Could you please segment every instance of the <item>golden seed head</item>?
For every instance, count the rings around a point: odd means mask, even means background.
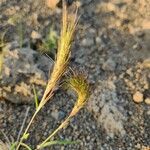
[[[73,76],[69,78],[67,82],[68,84],[68,88],[70,88],[76,92],[78,96],[78,101],[77,99],[76,106],[77,104],[80,108],[80,106],[82,107],[86,102],[89,97],[90,93],[89,86],[89,84],[85,75],[80,73],[78,74],[74,74]]]
[[[47,87],[44,94],[43,99],[43,101],[47,101],[50,97],[50,92],[51,94],[53,90],[58,83],[61,78],[65,72],[68,64],[69,62],[70,55],[71,51],[70,49],[72,40],[74,35],[75,30],[78,20],[77,11],[77,7],[75,10],[76,10],[73,14],[72,17],[69,17],[69,15],[67,7],[65,1],[63,0],[63,4],[62,19],[61,34],[59,39],[57,53],[56,58],[50,80],[48,82]]]

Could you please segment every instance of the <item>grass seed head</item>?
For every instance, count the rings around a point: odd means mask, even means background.
[[[87,80],[87,78],[84,74],[80,73],[75,73],[74,75],[67,79],[67,88],[71,89],[75,91],[78,97],[73,109],[70,115],[73,116],[77,114],[80,109],[84,106],[88,99],[90,95],[90,89],[89,84]]]
[[[67,10],[66,2],[63,0],[62,20],[61,33],[58,44],[58,46],[56,58],[51,76],[48,82],[47,87],[45,91],[44,95],[41,102],[41,106],[45,104],[50,98],[56,86],[58,85],[61,78],[64,74],[66,70],[67,66],[68,65],[71,51],[70,49],[71,45],[75,30],[78,21],[77,12],[77,8],[76,8],[74,13],[73,13],[72,17],[69,17],[68,8]]]

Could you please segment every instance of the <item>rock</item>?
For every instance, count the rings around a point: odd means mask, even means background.
[[[42,97],[43,91],[46,85],[49,71],[52,65],[50,60],[46,57],[39,54],[31,49],[26,48],[24,49],[18,49],[8,50],[4,58],[3,64],[2,73],[0,77],[0,99],[3,99],[11,101],[13,103],[29,103],[34,101],[33,86],[34,84],[38,97]]]
[[[106,71],[114,71],[116,67],[116,65],[115,60],[114,62],[111,58],[109,59],[103,64],[102,68]]]
[[[116,106],[111,106],[109,103],[108,105],[104,105],[104,106],[101,111],[101,115],[99,115],[98,120],[100,122],[101,122],[105,129],[108,134],[112,137],[115,135],[113,134],[117,134],[117,135],[119,134],[124,135],[125,133],[125,131],[123,127],[122,121],[120,121],[121,117],[122,117],[122,115],[116,108]],[[119,120],[118,122],[115,121]]]
[[[32,31],[31,36],[32,39],[41,39],[41,34],[40,34],[36,31]]]
[[[94,42],[93,38],[85,38],[81,41],[81,45],[85,47],[88,47],[93,45],[94,43]]]
[[[37,13],[33,13],[28,19],[30,20],[26,23],[29,25],[31,25],[31,23],[34,28],[35,29],[39,30],[38,29],[39,24],[38,19],[38,14]]]
[[[150,29],[150,21],[148,20],[143,20],[142,23],[142,27],[145,29]]]
[[[134,102],[139,103],[143,102],[143,94],[140,92],[138,91],[134,93],[133,98]]]
[[[150,105],[150,98],[146,98],[145,101],[146,104]]]
[[[138,143],[134,146],[138,149],[141,149],[141,147],[140,143]]]
[[[49,8],[54,9],[59,1],[60,0],[46,0],[46,4]]]
[[[147,113],[147,115],[150,115],[150,110],[148,110]]]
[[[51,116],[55,119],[58,120],[59,114],[58,110],[55,110],[51,112]]]
[[[133,77],[133,75],[132,68],[130,68],[126,70],[126,72],[129,76]]]
[[[89,111],[93,113],[96,120],[97,120],[98,126],[102,126],[106,131],[108,135],[108,136],[112,137],[115,135],[119,135],[124,136],[125,132],[123,122],[125,119],[125,118],[123,114],[123,108],[117,104],[120,100],[117,98],[116,89],[115,85],[114,85],[113,81],[107,80],[103,80],[105,81],[100,81],[100,83],[96,83],[99,85],[95,89],[91,96],[87,106]]]
[[[145,60],[144,60],[143,64],[142,64],[144,68],[150,68],[150,58],[149,58]]]
[[[97,45],[100,45],[101,43],[101,38],[100,37],[96,37],[95,40]]]

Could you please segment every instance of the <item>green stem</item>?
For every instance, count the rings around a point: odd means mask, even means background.
[[[34,98],[35,102],[36,110],[38,109],[39,102],[36,90],[34,84],[33,85]]]
[[[65,121],[61,123],[61,124],[57,129],[52,132],[53,133],[49,135],[42,143],[37,146],[37,150],[41,149],[41,148],[45,147],[45,143],[47,143],[56,133],[64,127],[65,127],[65,125],[69,122],[70,118],[70,115]]]
[[[24,143],[20,143],[20,145],[26,148],[28,149],[26,150],[32,150],[28,145]]]
[[[42,108],[39,106],[37,110],[36,110],[29,123],[20,141],[19,142],[17,147],[16,150],[19,150],[19,148],[24,139],[23,138],[24,135],[26,135],[35,117],[40,110]]]
[[[24,133],[22,137],[18,143],[16,150],[19,150],[19,148],[24,139],[23,136],[26,135],[33,121],[37,114],[45,104],[46,103],[48,99],[49,98],[51,98],[52,94],[52,93],[51,91],[50,95],[47,99],[46,96],[46,92],[45,92],[41,101],[38,106],[38,107],[32,117],[27,127],[26,128]]]

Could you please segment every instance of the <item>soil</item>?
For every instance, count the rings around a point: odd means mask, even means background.
[[[145,150],[150,150],[150,92],[149,88],[150,80],[150,13],[150,1],[148,0],[85,0],[80,0],[79,16],[81,15],[76,31],[76,33],[72,48],[72,53],[70,65],[87,71],[88,77],[91,87],[91,95],[86,106],[80,112],[71,122],[68,127],[58,133],[53,139],[79,141],[78,144],[63,146],[53,146],[47,149],[58,150]],[[11,45],[11,49],[15,50],[14,42],[18,43],[17,48],[21,50],[26,49],[33,44],[36,37],[40,37],[45,38],[50,28],[53,28],[54,32],[59,36],[61,17],[61,8],[56,8],[52,10],[46,5],[44,0],[25,0],[0,0],[0,34],[6,33],[4,38],[6,46]],[[30,138],[25,142],[34,148],[37,144],[43,140],[57,127],[70,111],[74,103],[75,99],[73,95],[61,88],[56,91],[54,96],[42,110],[34,121],[30,130]],[[2,132],[12,141],[16,140],[24,118],[25,118],[26,110],[30,107],[26,123],[28,123],[35,109],[34,103],[18,103],[18,97],[16,102],[12,102],[8,95],[7,99],[0,97],[0,140],[7,142]],[[3,88],[2,78],[0,78],[0,93]],[[30,47],[39,53],[38,48]],[[19,47],[20,42],[22,42],[22,47]],[[50,65],[52,63],[49,59]],[[10,92],[13,94],[14,90]],[[33,32],[35,33],[33,37]]]

